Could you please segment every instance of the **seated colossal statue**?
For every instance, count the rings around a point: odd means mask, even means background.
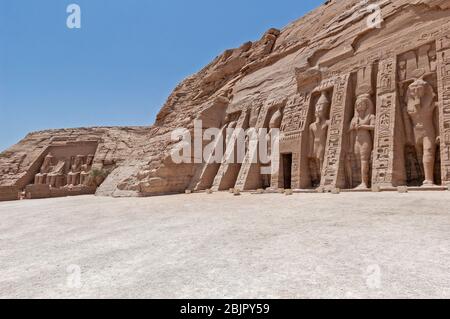
[[[45,185],[47,181],[47,176],[51,170],[52,168],[52,163],[54,158],[52,154],[48,154],[45,158],[43,163],[38,174],[35,175],[34,184],[41,185]]]
[[[82,167],[84,160],[84,156],[80,155],[77,155],[74,159],[67,177],[67,184],[69,187],[78,186],[80,183],[80,178]]]
[[[375,129],[375,124],[376,120],[375,113],[375,109],[370,94],[363,94],[357,97],[355,108],[355,114],[350,126],[350,149],[351,147],[350,153],[354,154],[361,168],[361,184],[356,188],[361,189],[368,189],[370,184],[370,164],[373,148],[373,133]]]
[[[46,184],[50,186],[51,187],[58,188],[64,186],[65,182],[64,170],[65,166],[65,162],[63,161],[59,161],[56,165],[52,167],[51,171],[48,173],[47,178]]]
[[[81,166],[80,180],[80,184],[83,185],[88,186],[89,182],[89,178],[91,171],[93,163],[94,157],[95,156],[91,154],[89,155],[88,155],[86,159],[86,163]]]

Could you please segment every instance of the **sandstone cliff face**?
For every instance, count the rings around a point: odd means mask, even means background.
[[[208,172],[204,165],[187,164],[175,165],[168,154],[175,143],[171,138],[171,131],[180,127],[192,130],[194,119],[202,119],[205,127],[222,127],[227,124],[226,114],[236,118],[236,122],[247,122],[246,127],[257,125],[258,116],[252,121],[252,110],[277,107],[284,111],[283,127],[288,134],[288,126],[302,126],[297,122],[299,110],[297,100],[310,85],[319,86],[328,79],[358,71],[360,67],[381,61],[392,52],[396,54],[427,41],[434,41],[449,29],[450,15],[450,5],[448,0],[385,0],[381,1],[331,0],[299,20],[294,22],[282,30],[269,29],[259,41],[245,43],[239,48],[226,51],[198,73],[188,78],[176,87],[159,113],[155,125],[147,128],[98,128],[49,131],[32,133],[19,143],[0,155],[0,186],[5,194],[23,189],[42,164],[42,152],[55,143],[70,143],[74,141],[97,141],[98,146],[94,161],[98,167],[107,168],[110,174],[96,192],[100,195],[123,196],[151,195],[183,192],[186,188],[210,188],[221,169],[217,167]],[[381,10],[382,21],[379,29],[368,22],[368,18],[376,17],[367,7],[376,3]],[[209,180],[201,187],[203,177]]]
[[[60,146],[64,148],[71,145],[83,145],[91,143],[98,145],[94,163],[101,168],[110,169],[123,165],[132,165],[133,160],[144,159],[145,155],[140,151],[140,147],[145,144],[152,132],[152,128],[145,128],[133,127],[127,128],[104,127],[100,128],[87,128],[71,129],[51,130],[31,133],[25,137],[22,141],[0,154],[0,170],[1,174],[0,183],[0,187],[4,196],[12,199],[17,198],[17,193],[23,189],[34,180],[34,176],[39,170],[50,146],[56,147]],[[9,196],[4,195],[8,193]]]

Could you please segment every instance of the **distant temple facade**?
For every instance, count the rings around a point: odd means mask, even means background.
[[[51,131],[34,133],[0,156],[0,199],[34,198],[94,193],[113,196],[142,196],[211,190],[215,191],[234,190],[239,191],[291,189],[301,191],[373,191],[394,190],[398,187],[417,189],[444,190],[450,185],[450,9],[447,1],[417,1],[413,4],[403,0],[363,1],[332,1],[281,31],[270,29],[259,42],[245,44],[240,48],[227,51],[207,67],[178,86],[161,111],[154,126],[147,128],[100,128]],[[279,155],[273,157],[270,163],[253,160],[262,146],[256,141],[247,141],[243,162],[230,161],[230,156],[235,156],[238,140],[228,135],[219,141],[225,152],[221,162],[173,163],[170,154],[175,144],[170,135],[175,128],[183,127],[193,131],[193,120],[201,120],[206,128],[219,127],[225,135],[226,129],[280,130]],[[366,23],[371,13],[365,7],[366,3],[379,5],[381,21],[377,27]]]

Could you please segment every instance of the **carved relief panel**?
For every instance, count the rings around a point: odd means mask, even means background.
[[[438,77],[438,84],[439,112],[440,120],[439,124],[440,128],[440,143],[441,153],[442,183],[448,185],[450,182],[450,38],[446,37],[445,39],[441,39],[441,47],[447,47],[437,53]],[[447,45],[442,44],[446,40]]]
[[[377,78],[376,119],[376,125],[377,129],[375,133],[373,157],[373,171],[372,184],[380,186],[393,186],[394,182],[394,150],[395,142],[396,108],[397,104],[396,85],[396,72],[397,66],[396,59],[393,57],[381,61],[379,64],[379,70]]]
[[[336,78],[334,88],[330,114],[330,120],[327,143],[325,154],[324,166],[322,171],[321,186],[326,188],[345,187],[345,171],[344,164],[345,152],[342,147],[345,147],[344,134],[345,124],[348,119],[348,107],[350,103],[349,89],[351,84],[351,76],[349,74]]]
[[[283,121],[281,127],[281,132],[285,133],[289,133],[303,131],[305,130],[308,112],[310,97],[310,93],[301,93],[291,97],[288,101],[285,108]]]

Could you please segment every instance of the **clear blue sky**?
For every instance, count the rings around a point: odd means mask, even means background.
[[[324,0],[280,0],[276,2],[265,0],[71,0],[0,0],[0,150],[4,150],[24,137],[28,132],[52,128],[113,125],[150,125],[170,92],[185,77],[196,72],[226,49],[236,47],[249,40],[256,40],[270,27],[281,28],[324,2]],[[82,27],[79,31],[66,28],[66,7],[72,3],[80,5],[82,12]]]

